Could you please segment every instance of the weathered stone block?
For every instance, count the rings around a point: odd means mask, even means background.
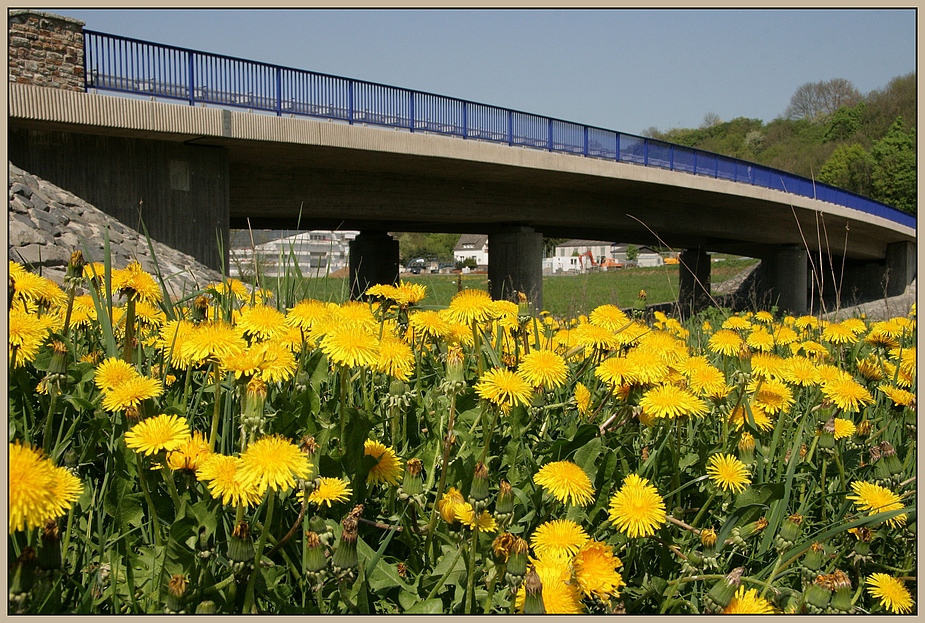
[[[9,239],[8,243],[12,246],[20,247],[32,244],[45,244],[46,240],[30,221],[26,223],[19,219],[10,218],[8,227]]]
[[[24,263],[36,266],[66,265],[70,258],[70,252],[52,245],[30,244],[17,249]]]

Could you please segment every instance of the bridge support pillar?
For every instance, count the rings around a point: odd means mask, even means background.
[[[762,258],[762,262],[765,266],[763,277],[766,292],[770,295],[771,303],[777,305],[782,312],[798,315],[808,314],[809,276],[808,254],[805,248],[794,245],[779,248],[766,258]]]
[[[706,252],[699,249],[689,249],[682,252],[679,257],[679,290],[678,301],[682,317],[689,317],[710,304],[710,291],[711,261],[709,256]]]
[[[352,299],[359,299],[370,286],[378,284],[393,284],[398,281],[399,267],[399,242],[385,232],[379,231],[363,231],[349,245],[349,278],[351,290],[350,295]]]
[[[489,234],[489,267],[488,271],[491,297],[496,300],[505,299],[518,302],[517,292],[523,292],[536,311],[541,311],[543,303],[542,288],[542,271],[543,241],[542,234],[526,227],[517,227]]]
[[[917,256],[915,243],[906,241],[887,244],[886,262],[887,296],[898,296],[904,293],[906,288],[916,277],[916,264]]]

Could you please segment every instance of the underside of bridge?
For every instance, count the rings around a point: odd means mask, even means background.
[[[141,214],[152,237],[190,254],[211,267],[227,266],[227,250],[218,241],[228,241],[228,229],[349,229],[363,232],[351,247],[351,290],[357,296],[368,284],[394,281],[398,276],[398,245],[386,232],[410,231],[488,234],[491,257],[489,275],[493,298],[516,298],[518,291],[542,307],[542,237],[566,237],[667,246],[681,251],[680,308],[693,310],[706,303],[710,279],[709,250],[762,258],[766,292],[780,308],[802,314],[812,293],[822,290],[819,274],[830,283],[875,295],[901,290],[915,277],[915,237],[895,233],[875,223],[772,200],[757,192],[736,194],[727,182],[644,167],[486,144],[489,160],[397,153],[379,148],[361,149],[188,134],[172,134],[27,121],[11,118],[9,141],[11,162],[75,193],[133,227]],[[499,164],[496,150],[508,150],[502,157],[515,161]],[[457,139],[422,137],[427,140],[469,143]],[[576,171],[572,161],[580,161],[590,172]],[[387,135],[383,130],[350,128]]]

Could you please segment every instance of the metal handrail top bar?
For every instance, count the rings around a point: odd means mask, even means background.
[[[737,166],[741,165],[769,173],[777,173],[791,180],[810,184],[814,188],[829,188],[846,197],[854,197],[864,203],[870,203],[880,209],[874,212],[847,203],[833,202],[838,205],[870,214],[876,214],[884,210],[893,214],[879,215],[900,224],[915,228],[917,220],[915,216],[849,190],[836,187],[793,173],[773,168],[766,165],[705,150],[601,127],[499,106],[435,93],[320,72],[187,48],[85,29],[83,33],[92,37],[142,45],[174,52],[246,64],[270,70],[290,72],[372,87],[388,89],[407,94],[438,98],[449,103],[481,107],[503,113],[531,117],[548,124],[558,123],[568,125],[584,132],[595,131],[636,139],[646,145],[663,146],[673,150],[677,149],[695,156],[699,155]],[[87,88],[96,88],[127,92],[143,92],[130,89],[115,89],[111,87],[88,84]],[[815,191],[812,196],[803,192],[787,190],[782,177],[781,181],[785,192],[815,198]],[[590,156],[586,153],[580,154],[573,150],[556,149],[550,145],[550,151]],[[759,182],[753,179],[750,184],[768,188],[776,188]],[[194,96],[189,97],[191,103],[195,101],[204,101]],[[162,95],[169,98],[182,99],[188,98],[169,95]],[[650,165],[647,159],[644,165],[666,168],[657,164]],[[699,174],[696,170],[692,172],[682,169],[677,169],[690,174]],[[746,183],[733,176],[736,183]],[[615,160],[620,162],[620,155],[618,151]],[[470,138],[466,133],[461,138]],[[481,133],[485,130],[473,128]],[[717,171],[716,177],[720,177]]]

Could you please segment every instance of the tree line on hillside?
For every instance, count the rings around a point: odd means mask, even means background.
[[[700,127],[693,129],[674,128],[664,132],[653,127],[643,132],[644,136],[747,160],[800,175],[849,190],[914,214],[916,210],[916,73],[893,78],[885,88],[862,95],[849,80],[837,79],[804,84],[795,91],[786,112],[766,125],[762,120],[740,117],[723,123],[715,113],[708,113]]]

